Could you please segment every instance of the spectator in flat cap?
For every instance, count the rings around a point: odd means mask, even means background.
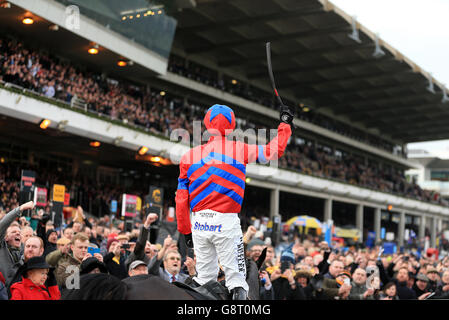
[[[427,269],[427,274],[426,274],[429,280],[429,290],[433,291],[437,291],[436,290],[438,286],[439,278],[440,278],[438,270],[434,267],[433,266],[429,266]]]
[[[429,291],[429,280],[427,276],[421,273],[416,276],[416,280],[412,288],[415,292],[417,297],[418,297],[425,293]]]
[[[130,277],[142,274],[148,274],[148,264],[143,261],[139,260],[135,260],[130,264],[128,274]]]

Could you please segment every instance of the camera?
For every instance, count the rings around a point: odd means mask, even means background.
[[[405,256],[403,259],[403,261],[407,262],[408,260],[409,262],[409,256]]]
[[[368,277],[378,272],[378,267],[376,266],[368,266],[367,268],[366,266],[366,271],[367,277]]]
[[[127,244],[122,244],[121,248],[122,246],[122,249],[124,249],[126,250],[130,248],[130,244],[126,243]]]

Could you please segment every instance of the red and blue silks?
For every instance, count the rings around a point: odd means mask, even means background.
[[[179,232],[183,234],[191,234],[190,211],[195,212],[208,209],[223,213],[239,213],[243,202],[245,185],[246,165],[255,161],[264,163],[282,156],[291,133],[290,125],[282,122],[278,127],[278,134],[268,145],[249,145],[239,141],[232,141],[225,137],[235,129],[235,117],[232,109],[223,105],[214,105],[208,110],[204,119],[204,123],[207,129],[212,136],[206,144],[193,148],[183,155],[180,164],[180,172],[176,197],[176,213]]]

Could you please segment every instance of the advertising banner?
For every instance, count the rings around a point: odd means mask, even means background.
[[[47,206],[47,189],[45,188],[41,188],[37,187],[35,188],[34,197],[34,201],[35,205],[39,207],[43,207]]]
[[[69,206],[70,204],[70,193],[65,193],[64,200],[64,206]]]
[[[132,218],[136,217],[137,205],[137,196],[135,195],[123,194],[122,201],[122,209],[121,216],[124,217]]]
[[[163,188],[158,187],[154,186],[150,186],[150,190],[151,202],[152,206],[157,206],[162,207],[163,205]]]
[[[59,202],[64,203],[65,197],[65,187],[64,185],[60,185],[56,184],[54,185],[53,186],[53,196],[52,200],[55,202]]]
[[[26,170],[22,170],[21,182],[20,189],[21,192],[30,192],[34,191],[35,177],[36,175],[34,171]]]

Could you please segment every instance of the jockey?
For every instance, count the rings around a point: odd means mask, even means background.
[[[233,300],[246,300],[248,290],[243,239],[239,216],[244,195],[246,164],[254,162],[266,163],[270,160],[276,159],[282,156],[292,131],[291,126],[294,117],[287,107],[283,107],[281,113],[281,122],[278,128],[277,136],[267,145],[249,145],[239,141],[232,141],[225,137],[235,129],[235,118],[233,110],[227,106],[217,104],[209,108],[204,119],[204,123],[211,136],[207,143],[191,149],[181,157],[180,172],[176,197],[176,213],[179,232],[185,235],[187,246],[195,249],[197,276],[193,278],[197,284],[202,285],[211,280],[216,280],[219,271],[218,260],[224,271],[226,286],[233,296]]]

